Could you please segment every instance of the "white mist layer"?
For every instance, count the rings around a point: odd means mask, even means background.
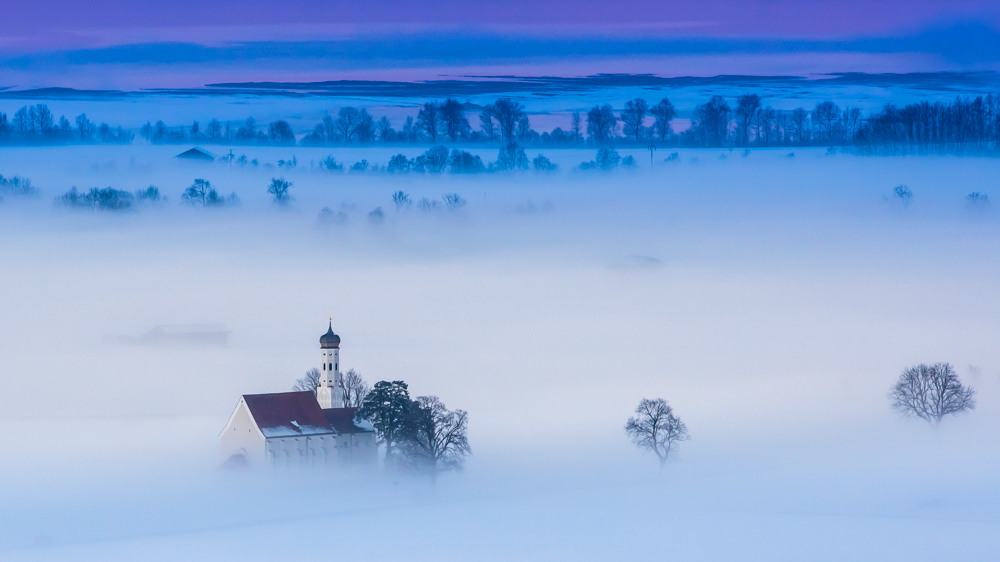
[[[27,176],[42,190],[38,199],[0,202],[0,333],[4,354],[0,379],[0,476],[0,554],[18,560],[326,559],[603,560],[653,556],[708,560],[981,559],[999,545],[997,424],[1000,387],[997,209],[971,210],[963,198],[974,190],[995,198],[1000,161],[985,158],[824,156],[822,150],[755,151],[751,154],[680,150],[681,161],[648,167],[648,152],[633,151],[642,168],[608,174],[571,171],[593,152],[541,150],[563,167],[559,173],[456,177],[331,174],[308,167],[329,154],[349,165],[362,158],[382,165],[397,151],[415,157],[420,149],[236,149],[262,162],[262,167],[193,166],[172,161],[176,147],[9,148],[1,174]],[[284,391],[317,361],[319,338],[329,312],[343,341],[342,362],[371,381],[404,379],[414,395],[437,394],[449,407],[469,410],[472,456],[464,473],[446,476],[434,490],[419,480],[377,476],[280,475],[274,479],[219,474],[217,436],[241,393]],[[885,393],[906,365],[949,360],[979,392],[977,410],[933,428],[892,415]],[[692,438],[659,476],[654,459],[631,447],[621,427],[642,397],[665,397],[689,427]],[[164,207],[122,214],[71,212],[52,203],[69,185],[139,189],[155,183],[170,199]],[[106,343],[106,335],[138,336],[159,324],[220,323],[232,331],[226,348],[143,347]],[[197,177],[244,200],[234,209],[193,209],[180,205],[180,192]],[[390,196],[399,189],[416,199],[458,192],[469,203],[457,212],[395,211]],[[263,190],[278,175],[294,182],[290,207],[274,208]],[[323,206],[348,214],[346,224],[320,226],[316,217]],[[914,191],[912,206],[894,205],[890,191],[903,182]],[[294,154],[300,165],[293,169],[263,168]],[[386,222],[373,225],[365,215],[381,205]]]

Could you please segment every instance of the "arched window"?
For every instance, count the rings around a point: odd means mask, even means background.
[[[323,369],[325,372],[327,365],[325,362],[323,365]]]
[[[330,363],[330,370],[334,370],[333,367],[332,363],[331,365]]]

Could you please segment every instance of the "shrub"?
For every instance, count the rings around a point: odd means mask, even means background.
[[[182,200],[190,205],[201,206],[221,206],[239,204],[239,197],[233,192],[228,196],[222,196],[211,186],[209,181],[201,179],[196,179],[193,184],[186,189],[182,194]]]
[[[498,154],[498,158],[494,165],[494,169],[500,171],[527,170],[530,163],[522,147],[514,145],[509,145],[501,148]]]
[[[554,171],[559,167],[553,163],[546,157],[540,154],[532,160],[533,169],[537,171]]]
[[[628,168],[634,168],[638,165],[635,159],[631,154],[621,160],[621,166]]]
[[[978,192],[972,192],[966,196],[966,200],[970,207],[979,210],[985,209],[989,207],[989,199],[986,194]]]
[[[598,150],[595,161],[584,162],[580,164],[579,169],[584,170],[595,169],[610,170],[618,166],[622,159],[616,150],[605,147],[603,147]]]
[[[680,157],[678,152],[673,152],[663,161],[668,162],[672,162],[677,161],[681,158]]]
[[[383,222],[384,218],[384,213],[381,207],[377,207],[372,211],[368,213],[369,220],[375,223],[379,223]]]
[[[234,193],[232,193],[227,196],[222,196],[217,193],[213,188],[206,196],[205,206],[220,206],[235,205],[240,203],[238,196]]]
[[[447,148],[443,146],[438,146],[430,149],[425,152],[420,156],[416,158],[412,166],[415,171],[423,172],[438,173],[442,172],[447,164],[449,152]]]
[[[38,191],[32,184],[29,179],[16,176],[6,178],[0,175],[0,192],[2,192],[17,196],[27,196],[36,195]]]
[[[904,184],[900,184],[893,189],[893,197],[904,206],[908,206],[912,202],[913,194],[909,187]]]
[[[351,166],[350,171],[353,172],[363,172],[367,170],[369,166],[369,164],[366,159],[362,159],[361,161],[357,162]]]
[[[135,195],[135,199],[140,202],[158,203],[164,200],[161,196],[159,188],[151,184],[148,188],[140,190],[136,190]]]
[[[115,211],[127,210],[132,208],[135,197],[130,192],[109,187],[105,188],[92,188],[86,193],[80,193],[75,186],[65,194],[57,198],[57,202],[63,205],[76,208]]]
[[[473,155],[468,152],[455,149],[451,154],[451,162],[450,164],[452,173],[480,173],[486,171],[486,168],[479,156]]]
[[[287,204],[290,199],[289,190],[293,184],[287,181],[283,178],[272,178],[271,182],[267,190],[268,193],[272,195],[275,203],[280,204]]]
[[[397,191],[391,195],[396,208],[399,209],[405,208],[410,206],[412,202],[407,194],[401,191]]]
[[[321,208],[318,218],[319,225],[345,224],[348,218],[346,213],[342,211],[335,213],[328,207]]]
[[[418,208],[422,211],[427,212],[433,211],[438,209],[440,205],[436,200],[431,200],[427,198],[422,198],[417,204]]]
[[[411,168],[411,161],[407,159],[405,155],[401,154],[397,154],[391,158],[386,169],[390,173],[408,173]]]
[[[443,196],[443,200],[446,207],[450,210],[456,210],[465,206],[466,202],[462,197],[457,194],[447,194]]]
[[[343,164],[339,163],[331,156],[327,156],[321,163],[322,166],[329,171],[343,171]]]

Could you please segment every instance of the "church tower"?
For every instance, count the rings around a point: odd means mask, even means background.
[[[339,336],[332,331],[332,317],[327,332],[320,337],[322,365],[320,370],[321,374],[320,381],[317,391],[317,399],[321,408],[325,409],[334,408],[341,408],[345,406],[344,401],[345,391],[342,376],[339,370],[339,347],[341,340]]]

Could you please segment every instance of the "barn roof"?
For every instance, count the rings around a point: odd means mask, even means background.
[[[207,151],[198,147],[194,147],[177,155],[175,158],[208,160],[215,160],[215,157]]]
[[[242,395],[255,422],[265,437],[282,437],[304,435],[312,435],[333,433],[333,429],[311,391]]]
[[[359,433],[366,433],[374,431],[371,425],[366,421],[354,422],[355,416],[359,409],[356,406],[351,408],[334,408],[322,410],[328,423],[338,434]]]

